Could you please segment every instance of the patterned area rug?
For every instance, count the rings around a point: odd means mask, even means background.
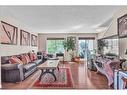
[[[70,70],[70,68],[60,68],[58,72],[58,70],[55,71],[56,78],[57,76],[57,81],[54,81],[54,77],[50,74],[48,74],[48,73],[42,76],[42,80],[41,81],[37,80],[36,81],[33,86],[35,88],[73,88],[73,83],[72,76]]]

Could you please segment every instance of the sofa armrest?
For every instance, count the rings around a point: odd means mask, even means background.
[[[37,55],[37,59],[43,59],[43,56],[41,55]]]
[[[23,64],[5,64],[0,67],[5,70],[6,70],[19,69],[23,67]]]
[[[18,82],[24,80],[23,66],[23,64],[5,64],[1,66],[2,74],[1,72],[2,77],[2,81],[9,82]]]

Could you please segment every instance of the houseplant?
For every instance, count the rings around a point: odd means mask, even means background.
[[[104,47],[108,47],[108,44],[105,40],[101,39],[99,40],[98,41],[98,52],[99,54],[103,54],[104,50]]]
[[[74,55],[75,45],[76,39],[75,38],[71,36],[72,37],[67,37],[67,38],[63,43],[64,49],[69,53],[71,57],[71,61],[73,61]]]

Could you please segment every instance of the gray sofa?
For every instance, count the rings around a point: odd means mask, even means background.
[[[2,82],[18,82],[22,81],[30,75],[37,70],[37,66],[42,63],[43,63],[43,57],[40,57],[40,54],[38,58],[36,59],[38,60],[34,60],[33,62],[28,63],[24,65],[22,64],[17,64],[19,63],[15,64],[10,64],[9,62],[9,58],[12,56],[2,56],[1,59],[1,76]],[[21,57],[21,55],[15,55],[20,59]]]

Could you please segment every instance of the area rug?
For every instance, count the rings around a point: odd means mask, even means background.
[[[36,81],[33,86],[35,88],[73,88],[73,81],[71,73],[70,68],[60,68],[58,72],[58,70],[55,71],[56,78],[57,76],[57,81],[54,81],[54,77],[50,74],[46,73],[48,74],[43,75],[41,81],[37,80]]]

